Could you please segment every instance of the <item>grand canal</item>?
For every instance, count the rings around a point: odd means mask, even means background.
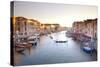
[[[93,53],[92,57],[90,54],[88,54],[81,49],[81,43],[78,42],[69,37],[67,37],[66,38],[65,33],[63,30],[62,32],[54,33],[47,35],[41,36],[39,41],[38,41],[37,45],[33,46],[35,45],[26,48],[23,52],[16,52],[15,50],[14,57],[14,64],[17,65],[24,65],[39,64],[45,64],[60,63],[64,63],[77,62],[92,61],[98,60],[95,58],[97,57],[96,53]],[[56,43],[56,40],[58,40],[67,41],[63,43]],[[51,35],[52,37],[52,38],[50,37]]]

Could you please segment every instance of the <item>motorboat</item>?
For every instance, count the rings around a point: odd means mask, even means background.
[[[54,41],[57,43],[65,43],[69,41],[67,41]]]
[[[90,53],[95,50],[92,44],[90,43],[92,42],[85,42],[83,45],[83,51],[87,52],[85,53]]]

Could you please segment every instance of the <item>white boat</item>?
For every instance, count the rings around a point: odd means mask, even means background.
[[[38,39],[39,38],[35,35],[33,36],[31,36],[27,39],[29,44],[33,44],[34,45],[35,44],[36,46]]]

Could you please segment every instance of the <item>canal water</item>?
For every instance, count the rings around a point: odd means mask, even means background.
[[[61,63],[67,63],[78,62],[91,61],[95,61],[97,60],[97,56],[96,53],[93,53],[92,57],[91,55],[84,52],[81,48],[81,44],[79,42],[75,41],[71,38],[65,36],[65,32],[61,32],[57,33],[54,33],[49,35],[41,36],[40,38],[40,42],[39,40],[36,46],[29,47],[24,50],[25,51],[18,53],[20,52],[15,52],[14,55],[14,65],[27,65],[42,64],[46,64]],[[67,41],[68,42],[60,43],[56,43],[56,40],[61,41],[59,40],[63,41]],[[51,35],[52,37],[52,38],[50,37]]]

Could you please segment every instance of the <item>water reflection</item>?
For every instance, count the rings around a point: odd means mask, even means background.
[[[26,49],[28,52],[30,56],[32,52],[34,52],[32,51],[36,49],[36,45],[32,45],[34,46],[27,47]]]
[[[65,36],[64,32],[59,32],[61,33],[55,33],[45,36],[41,36],[40,40],[35,47],[35,45],[32,46],[31,44],[28,44],[26,48],[21,53],[15,52],[15,58],[14,56],[15,65],[21,65],[40,64],[56,63],[75,62],[89,61],[93,61],[96,60],[96,56],[95,52],[94,55],[90,56],[90,55],[85,53],[85,52],[80,49],[81,45],[80,47],[81,44],[78,42],[73,40],[72,38],[66,37]],[[57,43],[55,42],[56,38],[58,40],[65,40],[63,41],[67,40],[69,42],[63,43]],[[51,35],[53,38],[52,40],[50,37]]]
[[[25,56],[25,53],[21,52],[17,52],[20,54],[24,56]]]

